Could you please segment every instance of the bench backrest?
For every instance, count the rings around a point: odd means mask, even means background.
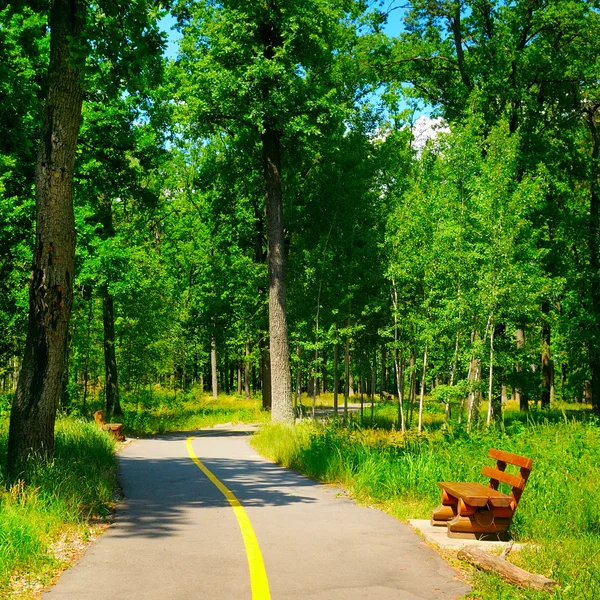
[[[94,419],[96,424],[100,426],[104,425],[105,421],[103,417],[103,412],[104,411],[100,410],[94,413]]]
[[[532,468],[532,459],[491,448],[488,454],[490,458],[496,459],[496,467],[483,466],[482,471],[482,475],[490,478],[489,487],[497,491],[500,482],[510,485],[512,487],[511,494],[513,501],[513,510],[516,509]],[[506,472],[507,463],[519,467],[519,475],[514,475]]]

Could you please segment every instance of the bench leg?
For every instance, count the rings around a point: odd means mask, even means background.
[[[489,510],[483,509],[471,515],[465,515],[457,514],[452,520],[447,523],[448,529],[448,537],[466,539],[482,539],[489,536],[495,539],[500,539],[505,535],[511,520],[510,518],[494,518]]]
[[[458,499],[452,496],[442,489],[441,494],[441,505],[432,511],[431,519],[430,521],[432,526],[446,526],[448,521],[454,518],[458,513]]]
[[[454,518],[457,514],[456,505],[447,505],[442,504],[432,511],[431,520],[431,526],[446,526],[448,522]]]

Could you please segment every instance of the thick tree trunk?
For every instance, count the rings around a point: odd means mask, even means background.
[[[211,339],[211,378],[212,394],[215,400],[218,396],[217,370],[217,360],[216,345],[216,341],[213,336]]]
[[[113,298],[105,287],[102,293],[103,313],[104,345],[105,378],[106,420],[110,419],[113,415],[118,416],[122,415],[122,411],[119,398],[118,375],[115,346],[114,313]]]
[[[22,471],[29,455],[34,454],[44,458],[52,457],[54,450],[54,427],[64,369],[65,351],[73,298],[72,286],[74,273],[75,233],[72,198],[73,190],[73,174],[83,95],[79,72],[71,66],[71,43],[79,39],[84,18],[84,4],[78,0],[54,0],[50,12],[50,60],[48,76],[48,93],[36,170],[36,240],[29,296],[29,321],[23,361],[11,412],[7,458],[7,472],[10,479],[16,478]]]
[[[280,142],[278,133],[266,123],[262,137],[262,143],[264,164],[265,197],[267,230],[269,287],[269,313],[270,365],[272,408],[272,421],[294,423],[294,417],[291,391],[286,304],[285,259],[282,188],[281,179]]]
[[[550,351],[550,325],[548,321],[548,317],[550,310],[550,305],[548,301],[542,301],[542,312],[544,316],[541,333],[542,337],[542,346],[541,361],[542,379],[541,402],[541,407],[546,408],[550,407],[552,378],[551,373],[552,369]]]

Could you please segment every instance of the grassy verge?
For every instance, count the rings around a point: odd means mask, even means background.
[[[5,466],[8,429],[9,397],[1,397],[0,402],[0,598],[12,597],[27,600],[38,597],[39,590],[51,582],[56,575],[71,562],[73,551],[99,532],[102,520],[110,514],[115,495],[117,466],[114,441],[107,434],[100,432],[93,422],[77,415],[77,406],[72,407],[72,416],[59,418],[56,425],[55,459],[49,464],[42,465],[32,462],[27,481],[8,486],[1,469]],[[262,411],[260,400],[221,395],[217,400],[196,391],[185,394],[153,390],[152,394],[125,395],[122,402],[124,413],[122,420],[126,435],[146,435],[171,431],[192,430],[221,423],[258,422],[267,421],[269,413]],[[102,407],[98,398],[90,400],[89,408],[90,414]]]
[[[511,560],[528,570],[545,574],[561,583],[554,598],[600,599],[600,428],[592,422],[569,420],[563,417],[562,421],[525,422],[515,419],[506,424],[504,431],[495,430],[468,435],[460,431],[451,434],[440,431],[420,435],[410,434],[405,436],[391,431],[341,427],[333,423],[306,423],[295,428],[267,425],[251,440],[255,448],[270,459],[322,481],[344,486],[360,501],[375,504],[401,519],[429,517],[431,509],[439,503],[438,480],[468,480],[485,482],[479,474],[488,449],[492,446],[534,458],[534,468],[512,525],[511,532],[515,539],[535,543],[536,547],[511,555]],[[474,597],[489,599],[542,598],[550,595],[517,589],[504,583],[498,577],[473,572]]]
[[[246,399],[235,396],[221,395],[216,399],[209,395],[195,389],[185,394],[175,394],[171,391],[155,390],[151,393],[147,392],[125,395],[122,401],[123,417],[118,420],[123,423],[126,435],[140,436],[178,431],[189,431],[224,423],[248,423],[265,422],[270,418],[270,414],[262,409],[261,400],[253,398]]]
[[[108,516],[114,499],[117,469],[113,441],[89,422],[72,418],[59,419],[56,428],[56,453],[53,462],[43,465],[32,465],[26,483],[20,482],[8,487],[0,470],[0,597],[33,598],[37,589],[47,584],[70,560],[63,546],[76,540],[80,543],[96,531],[89,523]],[[4,467],[5,461],[8,424],[5,417],[0,420],[0,465]]]

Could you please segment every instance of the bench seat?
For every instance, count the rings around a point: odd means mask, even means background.
[[[509,507],[513,501],[511,496],[500,492],[482,484],[473,482],[468,483],[456,482],[438,482],[438,485],[450,495],[456,498],[461,499],[468,505],[479,507],[487,506],[489,504],[496,507]]]

